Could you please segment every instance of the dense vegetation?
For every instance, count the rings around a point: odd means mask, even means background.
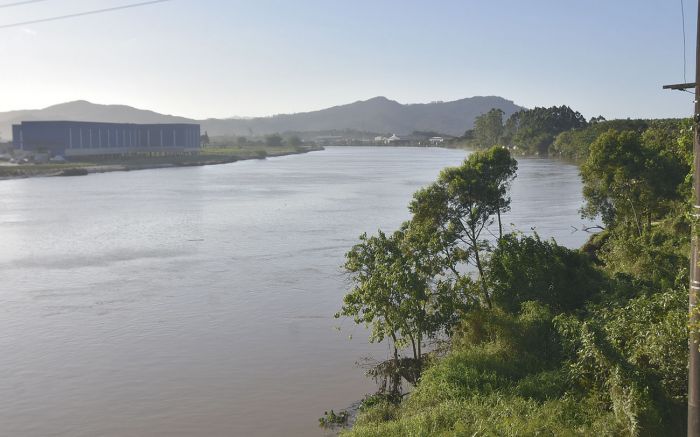
[[[518,166],[506,148],[496,147],[471,154],[460,167],[445,169],[434,183],[416,193],[409,206],[413,217],[392,234],[364,235],[348,254],[345,267],[354,283],[338,316],[349,316],[372,327],[372,340],[390,340],[395,357],[378,372],[395,381],[366,399],[353,429],[344,432],[351,436],[516,435],[679,435],[684,432],[687,377],[687,304],[690,178],[692,133],[688,121],[608,122],[598,119],[589,123],[566,107],[557,109],[555,117],[518,115],[518,123],[536,133],[538,122],[561,126],[558,136],[535,134],[529,145],[538,149],[549,142],[562,150],[575,150],[585,159],[581,168],[586,202],[583,214],[601,217],[604,227],[580,250],[569,249],[535,235],[505,234],[499,229],[500,215],[510,208],[509,188]],[[493,110],[482,123],[494,127],[487,141],[496,142],[513,133],[498,129],[499,112]],[[447,342],[428,354],[421,348],[430,338]],[[400,391],[400,377],[416,385],[408,395]]]
[[[539,154],[543,155],[548,153],[558,135],[564,132],[585,128],[588,124],[583,116],[567,106],[556,107],[544,108],[524,109],[512,114],[507,120],[503,120],[504,112],[498,109],[493,109],[475,119],[474,128],[466,132],[465,136],[472,146],[482,149],[491,147],[495,145],[504,145],[528,154]]]
[[[566,106],[547,108],[524,109],[514,113],[505,120],[503,111],[495,108],[477,117],[474,123],[474,128],[466,131],[463,138],[468,146],[477,149],[487,149],[495,145],[502,145],[520,154],[529,154],[557,156],[582,161],[588,157],[590,146],[603,134],[611,130],[619,132],[628,131],[640,134],[651,128],[654,131],[667,129],[664,125],[677,125],[679,120],[653,120],[629,119],[607,120],[601,116],[594,117],[587,121],[580,113]]]

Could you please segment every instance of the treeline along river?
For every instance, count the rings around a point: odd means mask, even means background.
[[[460,163],[465,151],[427,148],[337,148],[308,154],[223,165],[99,174],[73,178],[42,178],[0,181],[0,435],[45,436],[217,436],[322,435],[316,420],[327,408],[342,409],[372,390],[373,385],[353,363],[365,356],[387,358],[387,345],[368,345],[366,333],[349,320],[333,319],[348,285],[340,269],[346,252],[362,232],[391,231],[409,216],[406,206],[415,190],[431,182],[443,167]],[[581,185],[576,166],[555,160],[520,159],[518,176],[512,188],[512,212],[503,219],[528,234],[532,229],[569,247],[581,246],[589,235],[571,227],[580,228]]]

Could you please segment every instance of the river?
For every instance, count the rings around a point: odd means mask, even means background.
[[[409,215],[406,207],[414,190],[434,180],[441,168],[461,162],[465,151],[428,148],[382,148],[334,147],[321,152],[223,165],[96,174],[85,176],[0,181],[0,436],[323,436],[316,422],[326,409],[343,409],[374,388],[354,363],[364,356],[387,357],[387,345],[369,345],[365,331],[350,321],[333,319],[348,284],[340,269],[344,254],[364,231],[393,230]],[[577,168],[557,160],[519,159],[519,175],[512,188],[512,210],[504,221],[576,248],[589,236],[571,227],[580,228],[581,186]]]

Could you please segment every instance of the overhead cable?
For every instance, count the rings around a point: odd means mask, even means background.
[[[120,6],[100,9],[76,13],[39,19],[25,21],[6,24],[0,24],[0,29],[23,26],[27,25],[60,20],[79,17],[89,15],[111,12],[126,9],[133,8],[171,1],[172,0],[154,0],[137,3],[134,3]],[[34,0],[38,2],[43,0]]]

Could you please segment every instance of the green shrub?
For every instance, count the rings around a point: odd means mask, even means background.
[[[535,301],[548,306],[555,313],[572,311],[580,308],[599,291],[603,284],[602,276],[593,265],[590,258],[584,253],[557,245],[554,241],[542,241],[536,233],[533,237],[510,234],[501,238],[489,262],[488,273],[488,282],[492,288],[493,300],[499,306],[510,312],[516,312],[524,301]]]

